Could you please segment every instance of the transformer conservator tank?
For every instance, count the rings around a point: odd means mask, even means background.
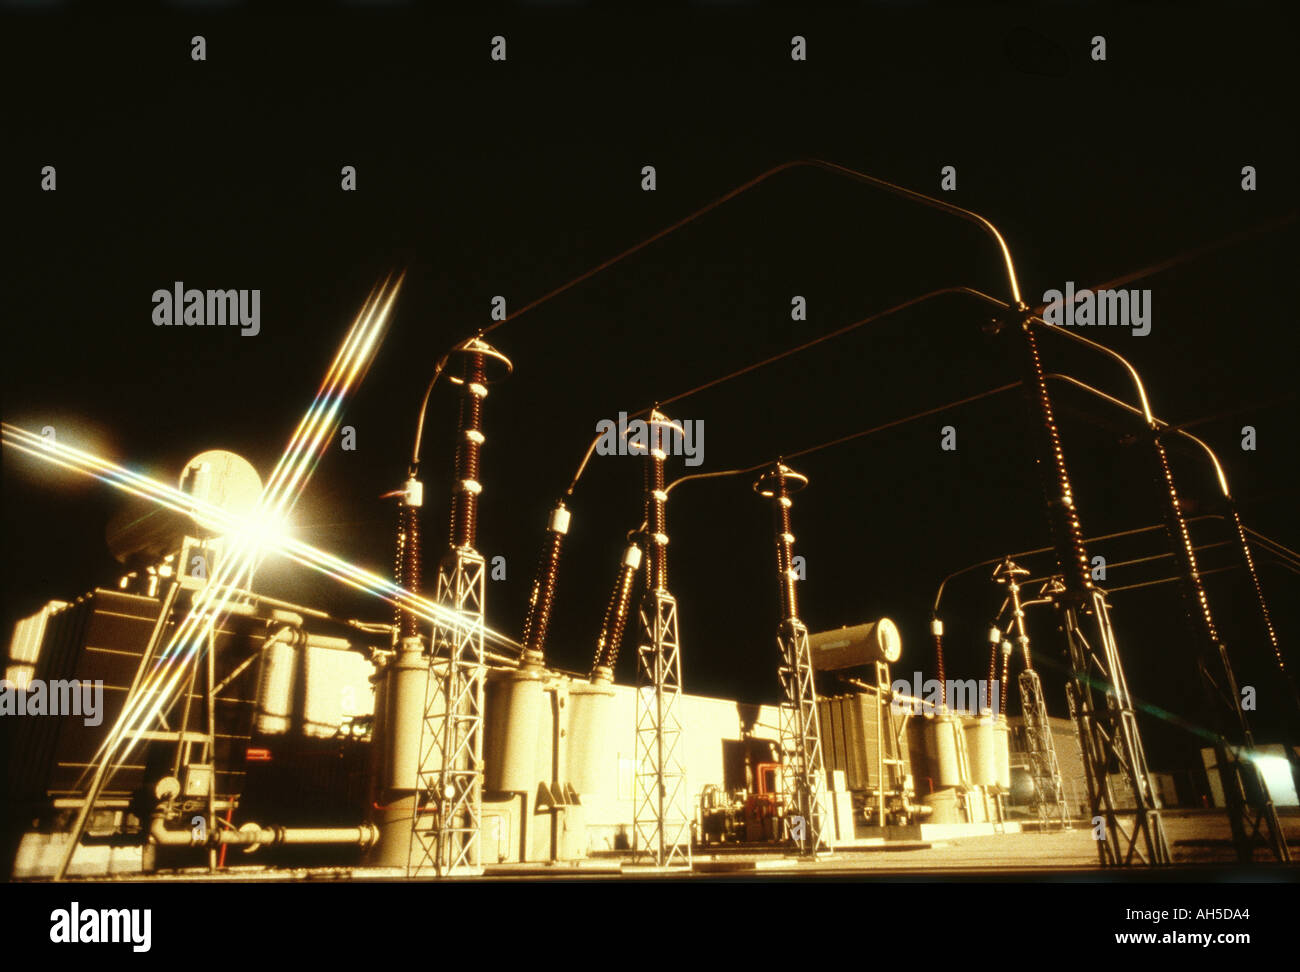
[[[901,658],[901,637],[895,624],[889,618],[882,618],[878,621],[816,633],[808,637],[815,669],[823,671],[840,670],[882,662],[892,664]]]

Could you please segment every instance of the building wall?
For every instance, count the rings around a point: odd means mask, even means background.
[[[1279,743],[1256,746],[1260,759],[1258,764],[1269,790],[1269,796],[1275,807],[1291,807],[1300,806],[1300,797],[1298,797],[1294,765],[1300,762],[1300,746],[1292,750],[1297,758],[1295,764],[1289,759],[1287,748]],[[1217,756],[1214,748],[1202,748],[1201,754],[1210,793],[1210,806],[1225,807],[1224,793],[1217,764]]]
[[[561,844],[560,834],[584,827],[588,852],[625,849],[630,844],[634,810],[637,696],[634,686],[606,686],[607,700],[596,719],[581,710],[592,690],[585,681],[548,672],[541,680],[542,704],[536,708],[536,726],[510,729],[495,717],[491,706],[506,704],[492,691],[488,697],[486,754],[499,759],[507,747],[523,747],[535,769],[532,785],[515,784],[520,798],[490,793],[489,800],[514,802],[522,819],[514,825],[525,829],[528,860],[546,859]],[[756,765],[777,760],[779,733],[779,708],[683,693],[677,701],[682,730],[680,750],[685,776],[685,814],[694,820],[704,788],[709,785],[731,790],[751,788]],[[580,802],[557,811],[547,808],[563,801],[570,786]],[[583,726],[584,739],[570,732],[575,725]]]
[[[687,814],[694,818],[704,787],[711,784],[728,790],[750,787],[755,763],[777,761],[779,734],[779,707],[685,694],[679,699],[683,733],[681,746],[686,777]],[[593,850],[614,849],[619,832],[632,826],[636,762],[635,739],[636,689],[616,684],[609,728],[611,738],[607,768],[615,784],[603,793],[585,795],[587,829],[591,832]]]
[[[1073,720],[1067,718],[1049,717],[1054,747],[1061,772],[1067,807],[1071,815],[1085,815],[1089,804],[1087,781],[1076,725]],[[1025,747],[1023,732],[1024,721],[1022,717],[1008,717],[1008,723],[1012,729],[1010,741],[1013,763],[1017,765],[1027,765],[1024,757]],[[1123,805],[1122,795],[1116,795]],[[1131,804],[1131,795],[1128,800]]]

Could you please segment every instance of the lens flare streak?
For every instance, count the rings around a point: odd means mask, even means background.
[[[53,465],[94,478],[121,491],[182,514],[192,515],[223,531],[237,532],[246,521],[218,507],[198,501],[193,496],[91,454],[62,444],[52,443],[29,431],[4,423],[3,428],[4,444]],[[282,556],[302,566],[308,567],[349,586],[411,611],[427,621],[459,626],[462,614],[404,589],[390,580],[309,544],[284,535],[264,535],[260,542],[268,553]],[[489,629],[485,633],[487,638],[499,646],[517,648],[518,643],[506,635]]]
[[[189,612],[173,634],[132,703],[123,712],[96,757],[117,755],[124,740],[131,740],[121,759],[125,759],[140,737],[139,732],[169,709],[191,662],[201,654],[241,589],[247,587],[261,560],[269,553],[278,553],[355,588],[406,608],[421,618],[455,626],[478,623],[431,602],[349,562],[284,535],[274,527],[286,521],[335,430],[344,399],[368,370],[401,282],[400,276],[390,289],[388,280],[369,296],[337,354],[310,408],[301,420],[266,485],[256,511],[245,519],[97,456],[4,423],[4,443],[57,466],[91,476],[125,492],[227,529],[230,545],[204,586],[196,592]],[[514,644],[503,635],[489,631],[484,633],[493,642]]]

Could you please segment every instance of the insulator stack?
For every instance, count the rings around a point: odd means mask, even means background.
[[[1181,507],[1167,453],[1155,430],[1151,430],[1156,478],[1166,487],[1165,518],[1181,580],[1180,586],[1189,621],[1202,644],[1201,670],[1203,685],[1211,706],[1218,716],[1220,780],[1227,799],[1238,859],[1246,863],[1254,859],[1254,836],[1247,831],[1247,826],[1263,836],[1268,847],[1280,861],[1290,861],[1286,839],[1260,770],[1253,762],[1241,760],[1237,753],[1254,750],[1255,742],[1242,702],[1238,685],[1226,647],[1220,640],[1198,565],[1189,528]],[[1229,744],[1229,734],[1235,730],[1240,733],[1241,751]],[[1210,675],[1211,667],[1217,660],[1222,682]],[[1236,725],[1230,724],[1226,713],[1218,706],[1225,703]],[[1244,805],[1249,805],[1256,818],[1252,821]]]
[[[680,433],[682,429],[661,413],[653,410],[648,425],[650,439],[645,470],[645,519],[647,527],[646,541],[651,545],[649,564],[648,589],[658,591],[668,590],[666,509],[667,495],[665,480],[666,440],[675,431]]]
[[[1274,627],[1247,536],[1235,504],[1230,498],[1227,505],[1229,515],[1234,527],[1243,561],[1249,573],[1271,648],[1279,671],[1285,678],[1292,694],[1300,702],[1295,682],[1284,660],[1278,636]]]
[[[782,618],[798,617],[792,547],[794,539],[791,528],[791,509],[792,501],[788,494],[784,475],[778,469],[779,491],[774,504],[777,533],[776,538],[778,573],[781,583]]]
[[[655,449],[648,460],[646,468],[646,518],[649,534],[648,539],[652,546],[649,586],[655,590],[667,589],[666,499],[665,486],[665,457]]]
[[[1074,497],[1035,333],[1026,319],[1018,323],[1022,343],[1025,378],[1024,382],[1030,406],[1038,421],[1040,449],[1036,460],[1047,504],[1059,568],[1063,575],[1067,593],[1080,609],[1088,610],[1093,584],[1081,526],[1074,501]]]
[[[642,555],[640,548],[634,543],[629,545],[623,559],[618,577],[606,610],[597,642],[593,666],[593,674],[602,667],[614,670],[627,623],[636,574],[640,566]]]
[[[1007,707],[1010,694],[1009,687],[1009,669],[1011,654],[1011,646],[1008,641],[1003,647],[1003,656],[1001,674],[1001,680],[997,688],[997,704],[994,708],[994,715],[1000,715],[1004,717],[1007,715]],[[991,705],[994,698],[993,685],[989,685],[988,696]]]
[[[1219,638],[1197,563],[1195,552],[1186,519],[1181,512],[1181,507],[1167,453],[1158,436],[1152,435],[1157,479],[1166,491],[1165,514],[1166,524],[1182,578],[1182,592],[1190,620],[1202,637],[1208,639],[1209,644],[1218,645]]]
[[[931,628],[935,646],[936,673],[941,692],[941,698],[947,699],[945,665],[943,646],[943,634],[944,628],[942,620],[935,618],[931,620]]]
[[[1020,595],[1021,588],[1017,578],[1028,577],[1030,572],[1014,563],[1011,559],[1007,558],[994,571],[994,580],[1006,584],[1012,615],[1012,622],[1017,631],[1017,640],[1022,650],[1024,666],[1031,669],[1033,665],[1029,647],[1029,641],[1025,628],[1025,617]]]
[[[783,620],[798,619],[797,591],[796,587],[797,577],[793,562],[793,545],[795,538],[792,532],[791,522],[792,494],[804,488],[808,482],[807,478],[778,461],[771,469],[764,473],[754,485],[755,491],[765,498],[774,500],[774,512],[777,558],[777,567]]]
[[[394,572],[397,585],[413,594],[419,594],[421,583],[421,550],[419,528],[419,506],[402,503],[398,508],[397,540]],[[418,636],[419,618],[409,610],[399,606],[394,609],[399,639]]]
[[[476,543],[478,503],[481,486],[479,479],[481,449],[485,439],[482,432],[482,405],[487,393],[485,382],[484,354],[472,351],[466,354],[459,415],[458,436],[454,473],[456,482],[456,491],[452,505],[451,528],[451,547],[473,548]]]
[[[988,637],[990,642],[990,657],[987,684],[991,687],[996,679],[997,671],[997,660],[1002,639],[1000,630],[995,626],[991,626]]]
[[[570,513],[561,501],[551,514],[544,549],[538,564],[530,596],[528,611],[524,624],[522,639],[525,651],[543,653],[555,595],[560,557],[570,521]]]
[[[1023,383],[1030,408],[1035,417],[1036,461],[1047,508],[1061,585],[1052,595],[1065,634],[1070,667],[1069,696],[1076,719],[1091,806],[1103,812],[1105,838],[1096,841],[1102,866],[1122,865],[1131,861],[1140,840],[1145,846],[1146,861],[1166,864],[1171,857],[1151,784],[1143,748],[1104,597],[1093,584],[1081,528],[1035,334],[1027,308],[1022,303],[1012,311],[1023,370]],[[1124,826],[1111,800],[1110,777],[1122,775],[1133,796],[1135,808],[1130,831]],[[1080,614],[1090,616],[1096,629],[1091,644],[1078,624]],[[1120,846],[1120,834],[1133,833],[1127,852]],[[1099,705],[1098,691],[1106,697]]]

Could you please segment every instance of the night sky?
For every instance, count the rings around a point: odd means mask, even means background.
[[[902,4],[807,12],[724,4],[598,11],[528,4],[477,19],[418,16],[395,4],[273,20],[214,5],[164,17],[63,18],[6,10],[0,37],[6,292],[3,419],[91,447],[169,482],[202,449],[233,449],[268,474],[369,289],[391,270],[408,270],[386,340],[344,414],[358,448],[326,452],[294,516],[298,536],[384,574],[391,569],[395,507],[379,496],[402,485],[419,402],[438,355],[488,322],[494,294],[519,307],[776,164],[809,156],[837,162],[979,211],[1004,231],[1030,304],[1050,288],[1098,283],[1296,214],[1293,38],[1274,7],[1235,5],[1230,14],[1151,5],[1129,14],[1092,5],[1034,9]],[[975,228],[821,171],[788,171],[491,335],[516,369],[487,399],[480,551],[507,558],[507,579],[489,585],[489,625],[518,636],[547,517],[601,421],[642,407],[929,290],[962,284],[1005,297],[998,255]],[[927,619],[940,579],[969,564],[1050,543],[1021,394],[1014,391],[791,462],[812,481],[794,505],[802,616],[812,631],[891,616],[905,637],[898,677],[934,671]],[[1295,278],[1298,235],[1292,220],[1129,285],[1153,290],[1152,334],[1093,328],[1083,332],[1129,356],[1145,377],[1155,411],[1218,449],[1247,526],[1297,547]],[[949,296],[682,401],[669,414],[705,423],[704,465],[672,474],[747,466],[1019,379],[1011,348],[983,332],[987,308]],[[775,702],[777,597],[770,511],[742,477],[682,486],[669,505],[669,579],[680,604],[684,685],[692,692]],[[4,453],[4,623],[118,578],[103,531],[121,496]],[[552,664],[585,673],[627,531],[641,522],[640,464],[631,458],[596,458],[577,489],[549,645]],[[1159,495],[1128,416],[1064,388],[1056,400],[1086,536],[1159,523]],[[1115,594],[1113,615],[1132,690],[1143,704],[1204,724],[1191,640],[1174,583]],[[1243,682],[1260,687],[1259,740],[1297,738],[1241,571],[1208,577],[1212,605]],[[261,333],[153,326],[151,294],[178,281],[195,288],[261,288]],[[950,675],[981,678],[987,663],[983,631],[1002,594],[983,569],[953,582],[944,603]],[[456,401],[447,386],[434,395],[424,450],[426,578],[444,546]],[[386,620],[388,608],[312,573],[270,565],[263,590],[351,617]],[[1046,363],[1132,402],[1133,389],[1117,366],[1044,334]],[[1261,575],[1291,666],[1300,666],[1296,575],[1260,554]],[[1050,610],[1029,618],[1053,716],[1065,714],[1060,642]],[[1152,715],[1142,718],[1153,769],[1194,764],[1196,740]],[[1218,513],[1215,484],[1198,454],[1169,443],[1191,514]],[[1163,533],[1090,548],[1113,561],[1166,551]],[[1173,575],[1168,560],[1112,572],[1110,587]],[[1216,520],[1193,527],[1198,544],[1229,539]],[[1204,552],[1207,569],[1234,563],[1231,546]],[[631,681],[635,654],[630,630],[617,677]],[[358,191],[340,191],[341,166],[357,166]],[[41,166],[57,166],[57,192],[40,191]],[[808,61],[790,60],[791,35],[807,37]],[[489,60],[492,35],[507,37],[507,62]],[[942,166],[957,167],[957,191],[939,192]],[[1089,59],[1092,35],[1107,36],[1107,61]],[[1054,570],[1051,555],[1025,559],[1037,577]],[[945,424],[957,427],[957,452],[938,448]],[[191,61],[191,35],[205,35],[207,61]],[[657,191],[641,191],[641,166],[656,166]],[[1240,189],[1245,164],[1257,167],[1258,191]],[[791,321],[793,296],[807,298],[808,321]],[[1245,424],[1257,427],[1257,451],[1240,449]]]

